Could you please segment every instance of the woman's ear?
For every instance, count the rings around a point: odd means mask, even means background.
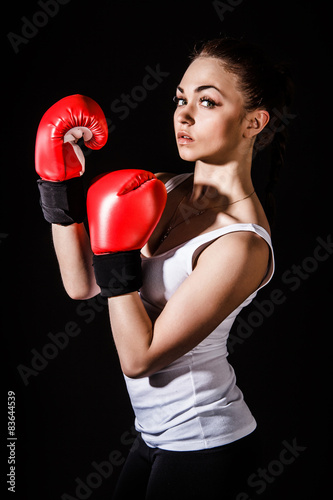
[[[264,128],[268,124],[270,117],[269,113],[265,110],[255,110],[247,115],[245,119],[247,123],[246,127],[244,131],[244,137],[248,138],[252,138],[259,134]]]

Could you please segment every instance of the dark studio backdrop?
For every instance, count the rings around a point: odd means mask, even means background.
[[[276,257],[276,273],[270,284],[258,294],[256,302],[242,312],[230,335],[230,359],[246,399],[257,420],[263,439],[263,460],[261,470],[254,469],[246,491],[240,491],[239,499],[322,499],[331,493],[330,470],[332,285],[331,154],[329,105],[330,99],[331,29],[326,21],[331,16],[327,2],[281,0],[169,1],[119,1],[38,0],[7,4],[2,19],[2,51],[3,109],[0,250],[2,271],[1,311],[5,382],[2,389],[2,413],[7,418],[6,399],[10,390],[15,393],[16,436],[3,433],[3,489],[8,498],[42,500],[109,499],[133,438],[133,417],[110,330],[106,305],[99,296],[89,301],[71,301],[63,290],[51,240],[50,229],[40,212],[34,167],[34,147],[36,131],[43,113],[60,98],[79,92],[98,101],[109,121],[109,143],[100,151],[86,151],[86,188],[93,177],[107,170],[138,167],[153,171],[188,172],[192,167],[178,158],[172,127],[173,96],[188,62],[187,57],[195,42],[226,34],[262,44],[272,56],[287,61],[291,66],[297,89],[293,110],[284,118],[291,131],[285,165],[276,194],[279,214],[272,234]],[[258,193],[262,196],[267,178],[268,154],[263,152],[255,162],[253,174]],[[8,491],[8,473],[15,477],[15,493]]]

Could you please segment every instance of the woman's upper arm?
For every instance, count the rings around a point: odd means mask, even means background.
[[[267,243],[254,233],[246,232],[236,232],[219,238],[202,252],[193,271],[172,296],[155,323],[153,337],[149,350],[147,362],[147,373],[151,374],[166,366],[196,346],[203,340],[234,310],[252,293],[258,288],[266,272],[269,258],[269,249]]]

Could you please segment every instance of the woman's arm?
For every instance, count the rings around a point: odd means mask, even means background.
[[[54,245],[60,269],[62,280],[66,291],[71,298],[78,300],[87,299],[100,293],[100,290],[96,283],[92,265],[92,261],[93,255],[91,250],[89,238],[83,223],[79,224],[74,224],[67,226],[52,224],[52,233]]]
[[[92,265],[93,261],[93,256],[88,235],[83,223],[79,224],[74,224],[66,226],[52,224],[52,233],[54,245],[60,269],[62,280],[66,291],[70,297],[77,300],[88,299],[100,293],[100,289],[96,283],[95,277]],[[165,182],[176,174],[162,172],[154,175],[164,182]]]
[[[226,235],[218,239],[203,251],[194,270],[173,295],[153,326],[137,292],[110,298],[109,307],[111,326],[123,373],[132,378],[138,378],[150,375],[163,368],[198,345],[208,335],[259,286],[267,269],[269,249],[265,241],[253,233],[241,232]]]

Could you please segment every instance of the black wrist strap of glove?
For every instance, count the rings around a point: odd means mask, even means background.
[[[115,297],[139,290],[142,285],[141,261],[140,250],[132,250],[127,252],[110,253],[102,255],[93,255],[93,263],[96,281],[101,290],[102,297]]]
[[[96,281],[101,289],[101,295],[107,297],[112,297],[126,294],[140,289],[142,285],[141,260],[140,250],[132,250],[134,251],[120,252],[111,254],[95,255],[93,257],[93,263]]]
[[[59,182],[53,182],[41,179],[37,181],[40,194],[40,203],[44,217],[47,222],[67,226],[75,223],[79,223],[83,222],[86,216],[86,206],[82,180],[80,176],[75,178]]]

